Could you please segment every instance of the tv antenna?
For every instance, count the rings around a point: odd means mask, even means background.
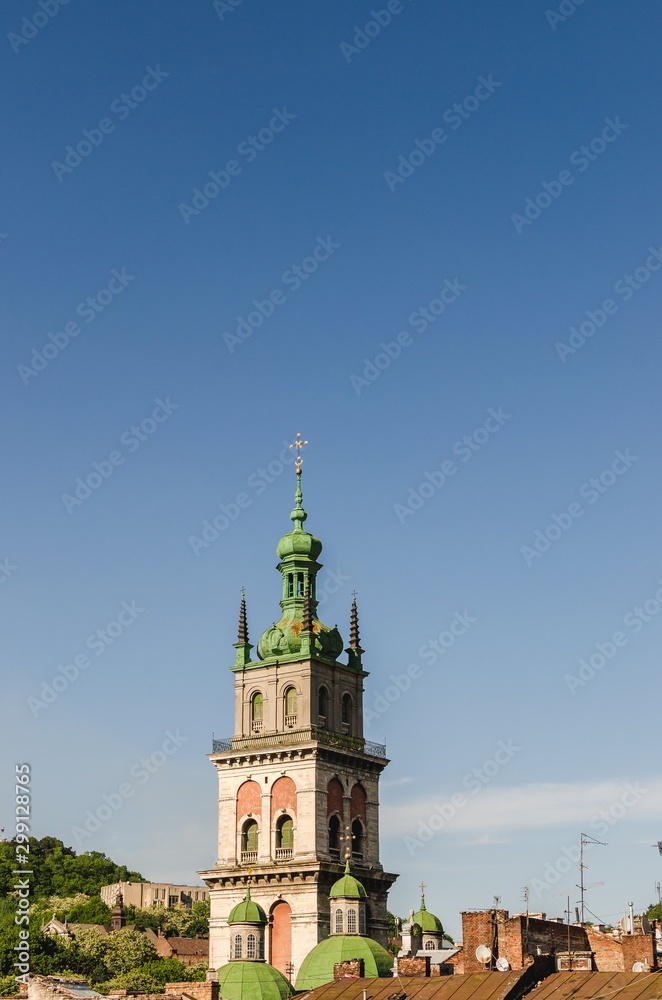
[[[579,864],[580,874],[580,884],[577,886],[580,890],[580,923],[583,925],[585,921],[585,892],[590,889],[597,887],[604,884],[604,882],[597,882],[585,886],[584,871],[590,867],[584,863],[584,846],[591,844],[606,846],[608,845],[582,832],[580,835],[580,860]]]

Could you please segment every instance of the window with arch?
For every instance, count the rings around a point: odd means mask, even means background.
[[[326,727],[328,716],[328,689],[324,686],[320,686],[318,693],[318,724],[322,727]]]
[[[343,695],[341,703],[341,719],[343,731],[347,733],[351,733],[352,717],[352,697],[347,693]]]
[[[298,698],[296,690],[294,687],[289,687],[286,691],[284,697],[284,704],[285,726],[294,726],[297,720]]]
[[[359,907],[359,932],[362,936],[367,934],[366,923],[366,911],[364,906]]]
[[[242,832],[242,839],[241,846],[242,854],[253,853],[257,854],[258,848],[258,825],[256,821],[251,819],[244,824]]]
[[[343,913],[342,909],[338,908],[335,912],[335,934],[343,934]]]
[[[431,940],[427,940],[425,944],[425,950],[435,950],[436,946],[436,945],[435,941]]]
[[[349,908],[347,911],[347,934],[357,934],[357,911],[353,908]]]
[[[364,837],[363,826],[359,819],[355,819],[352,824],[351,828],[352,844],[352,855],[357,858],[363,858]]]
[[[264,698],[261,692],[255,692],[251,699],[251,727],[254,732],[258,732],[261,731],[263,724]]]
[[[234,959],[242,959],[242,937],[240,934],[236,934],[234,938],[234,942],[233,955]]]
[[[246,959],[255,959],[257,956],[257,939],[254,933],[249,933],[247,937],[246,944]]]
[[[291,817],[284,815],[278,819],[276,827],[276,850],[292,851],[293,847],[293,821]]]
[[[329,818],[328,830],[329,836],[328,844],[330,853],[339,856],[340,850],[340,818],[335,814]]]

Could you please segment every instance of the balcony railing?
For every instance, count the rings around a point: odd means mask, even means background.
[[[245,737],[232,737],[212,740],[212,753],[221,753],[233,751],[268,749],[277,746],[292,746],[314,741],[330,746],[348,749],[382,759],[386,758],[386,746],[342,733],[336,733],[317,726],[312,726],[299,729],[291,729],[284,732],[260,733]]]
[[[293,857],[293,848],[275,848],[275,858],[277,861],[288,860]]]
[[[251,728],[253,733],[257,734],[261,733],[263,728],[263,724],[262,720],[254,720],[251,724]]]
[[[285,715],[285,727],[293,729],[296,725],[297,719],[297,715]]]
[[[257,861],[258,855],[258,851],[241,851],[241,863],[252,863]]]

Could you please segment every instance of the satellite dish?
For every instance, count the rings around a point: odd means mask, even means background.
[[[491,950],[485,945],[483,944],[478,946],[475,953],[477,960],[484,964],[488,963],[491,960],[492,956]]]
[[[510,970],[510,965],[508,961],[503,957],[499,957],[496,962],[496,967],[498,971],[502,972],[506,972]]]
[[[642,962],[635,962],[632,968],[632,972],[637,973],[642,973],[648,971],[648,967]]]

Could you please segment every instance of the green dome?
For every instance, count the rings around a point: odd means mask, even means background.
[[[443,927],[441,922],[438,917],[426,910],[424,898],[421,899],[421,907],[418,912],[413,915],[413,922],[418,924],[424,933],[439,934],[443,934]]]
[[[321,942],[309,953],[302,964],[296,980],[296,991],[309,990],[334,981],[334,967],[336,963],[357,959],[364,959],[364,973],[367,978],[391,977],[394,963],[393,956],[375,941],[370,938],[356,935],[339,935],[332,936]]]
[[[280,540],[277,546],[277,556],[282,560],[289,556],[306,556],[316,561],[322,550],[322,542],[317,538],[297,525],[295,529],[283,536]]]
[[[347,862],[343,876],[335,882],[330,891],[329,896],[330,899],[338,898],[361,899],[367,899],[367,894],[363,885],[355,878],[351,875],[349,867],[349,862]]]
[[[303,626],[302,619],[295,614],[285,616],[265,630],[259,641],[257,649],[258,656],[261,660],[273,658],[292,656],[300,653],[302,647],[301,634]],[[337,628],[331,628],[313,617],[314,642],[313,647],[315,654],[336,660],[343,650],[343,640]]]
[[[293,994],[292,986],[279,970],[263,962],[237,961],[227,964],[219,969],[218,976],[220,996],[225,1000],[285,1000]]]
[[[245,899],[236,905],[229,914],[228,920],[228,924],[244,923],[267,924],[268,922],[265,912],[262,907],[251,899],[250,892],[250,887],[248,887]]]

